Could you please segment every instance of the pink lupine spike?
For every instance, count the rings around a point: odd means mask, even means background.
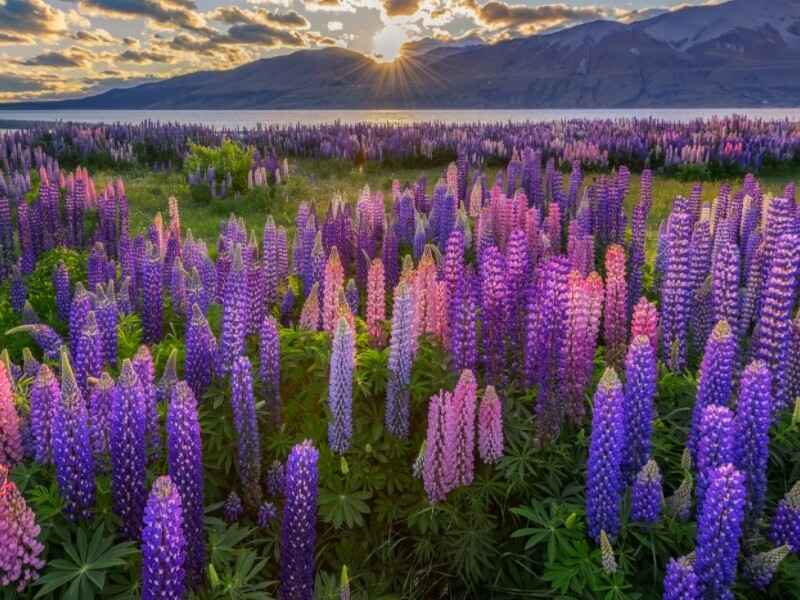
[[[385,332],[383,326],[386,317],[385,312],[385,275],[383,262],[379,257],[372,261],[368,272],[367,291],[367,328],[370,339],[373,345],[380,347],[385,343]]]
[[[631,340],[643,334],[647,337],[653,347],[654,351],[658,351],[658,311],[655,304],[648,301],[645,297],[641,297],[634,308],[631,323]]]
[[[332,333],[337,320],[338,312],[339,291],[344,289],[344,271],[337,248],[333,246],[330,251],[325,267],[324,276],[322,315],[322,324],[323,330]]]
[[[504,449],[502,405],[493,386],[487,386],[480,405],[478,421],[478,441],[479,453],[482,461],[487,464],[494,464],[502,458]]]

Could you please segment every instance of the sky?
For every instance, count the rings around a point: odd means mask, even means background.
[[[382,61],[443,44],[491,43],[506,39],[546,32],[597,19],[612,19],[628,23],[688,4],[710,4],[720,0],[639,0],[624,2],[605,0],[572,0],[561,4],[528,0],[237,0],[233,2],[205,0],[0,0],[0,101],[78,97],[199,70],[228,69],[254,60],[300,50],[336,46],[356,51]]]

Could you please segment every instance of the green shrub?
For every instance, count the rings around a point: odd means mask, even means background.
[[[190,145],[191,151],[184,163],[186,171],[190,173],[199,171],[204,174],[210,165],[214,168],[218,184],[222,182],[227,173],[230,173],[233,179],[233,191],[244,192],[247,188],[248,173],[252,164],[253,148],[246,148],[231,140],[225,139],[219,147],[210,147],[194,144]]]

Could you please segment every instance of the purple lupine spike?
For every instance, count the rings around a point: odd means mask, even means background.
[[[615,244],[608,247],[605,258],[606,278],[606,288],[603,337],[605,342],[606,362],[611,365],[619,367],[624,359],[627,336],[627,284],[625,278],[625,256],[623,248],[619,245]]]
[[[316,538],[316,521],[319,473],[318,468],[319,451],[307,440],[292,449],[286,464],[286,496],[281,523],[281,552],[279,597],[283,600],[312,600],[314,596],[314,557]]]
[[[134,366],[127,358],[122,365],[111,409],[111,423],[110,440],[112,479],[112,496],[114,513],[120,518],[122,535],[131,540],[139,540],[141,535],[143,514],[146,497],[146,416],[145,393]]]
[[[477,383],[472,372],[464,369],[450,399],[450,403],[445,409],[445,454],[448,458],[446,465],[446,484],[448,491],[461,486],[468,486],[472,483],[474,476],[475,433],[477,402]]]
[[[144,527],[142,533],[142,600],[155,600],[178,599],[183,597],[186,584],[185,564],[188,542],[183,533],[184,512],[178,488],[169,476],[160,476],[153,484],[144,513]]]
[[[344,290],[346,301],[351,313],[354,315],[358,315],[360,302],[359,293],[355,280],[351,278],[347,283]]]
[[[623,484],[621,468],[622,464],[623,424],[623,393],[622,386],[614,370],[608,368],[600,381],[594,396],[591,438],[587,471],[586,492],[586,510],[589,535],[598,543],[602,529],[613,539],[619,531]]]
[[[57,309],[59,317],[66,322],[69,318],[71,300],[70,281],[70,277],[68,269],[63,261],[59,261],[57,268],[53,271],[53,283]]]
[[[267,306],[270,306],[276,302],[278,297],[278,282],[277,229],[273,217],[269,214],[264,225],[262,241],[263,249],[262,274],[264,298],[263,299]]]
[[[22,371],[26,377],[35,378],[37,375],[41,365],[38,360],[34,357],[30,349],[26,347],[22,350],[23,360],[23,366]]]
[[[173,348],[169,355],[165,364],[162,376],[156,387],[156,398],[158,403],[168,403],[172,396],[172,391],[179,381],[177,370],[177,349]]]
[[[781,562],[787,557],[790,552],[789,546],[785,545],[773,549],[747,557],[744,564],[743,574],[746,580],[750,581],[754,588],[758,590],[765,590],[770,584]]]
[[[92,306],[93,302],[91,294],[86,290],[81,282],[77,282],[70,307],[69,320],[69,342],[70,348],[74,351],[81,333],[88,312],[92,310]]]
[[[114,288],[113,281],[109,281],[106,289],[101,286],[97,288],[95,312],[98,327],[102,341],[102,350],[103,362],[108,365],[115,366],[117,362],[117,329],[119,318],[119,313]]]
[[[249,359],[245,356],[239,356],[233,363],[231,371],[231,402],[237,439],[238,451],[237,455],[239,475],[246,503],[250,506],[257,507],[260,502],[261,452],[261,443],[257,420],[252,378],[252,369]]]
[[[171,268],[168,280],[170,297],[175,311],[180,314],[184,314],[186,307],[187,285],[188,274],[183,265],[181,258],[177,257]]]
[[[202,442],[196,402],[194,395],[186,382],[180,381],[172,388],[167,415],[168,472],[181,496],[183,511],[183,534],[187,542],[187,551],[185,567],[188,586],[194,587],[202,582],[206,563],[204,523],[204,492]]]
[[[138,349],[132,361],[133,366],[144,393],[145,426],[147,447],[152,452],[157,452],[161,446],[161,438],[155,379],[155,368],[149,348],[143,344]]]
[[[631,223],[632,235],[629,254],[629,274],[627,295],[628,303],[628,315],[632,313],[633,303],[638,301],[642,294],[646,256],[647,216],[648,207],[644,201],[640,201],[635,206],[632,214]]]
[[[102,340],[97,324],[94,311],[89,311],[79,338],[74,356],[74,368],[77,381],[83,395],[88,398],[89,387],[88,382],[89,377],[97,378],[100,376],[103,367]]]
[[[87,410],[70,364],[67,352],[63,350],[61,356],[61,397],[53,412],[52,429],[52,443],[53,461],[63,504],[63,511],[66,517],[73,522],[91,519],[94,510],[95,498],[95,475]]]
[[[444,278],[447,283],[448,293],[448,297],[453,298],[456,294],[458,284],[463,276],[464,268],[464,237],[463,232],[459,229],[454,229],[448,239],[444,255],[443,274]]]
[[[34,441],[34,459],[41,464],[50,464],[52,455],[52,419],[56,406],[60,401],[61,392],[58,381],[48,365],[41,365],[30,391],[30,408],[31,430]]]
[[[735,435],[736,431],[733,412],[726,407],[712,404],[704,409],[702,413],[698,433],[698,443],[696,463],[696,470],[697,476],[696,491],[698,514],[702,512],[706,492],[711,480],[713,472],[718,466],[732,462],[736,455],[735,445],[736,441]]]
[[[637,474],[633,483],[631,499],[631,520],[649,524],[656,523],[660,518],[663,501],[662,479],[660,471],[656,462],[650,459]]]
[[[30,583],[37,579],[39,570],[43,568],[46,563],[39,558],[45,547],[38,539],[40,532],[34,512],[30,509],[15,483],[9,480],[9,467],[0,463],[0,525],[0,550],[0,586],[7,589],[14,586],[18,594],[22,593]]]
[[[483,322],[482,331],[483,361],[485,367],[487,381],[495,384],[500,383],[506,364],[506,336],[510,311],[510,300],[506,277],[505,259],[496,246],[492,245],[485,249],[481,256],[480,265],[481,294]]]
[[[700,434],[700,424],[704,410],[711,405],[728,406],[731,398],[734,372],[736,364],[736,341],[727,322],[721,321],[715,327],[708,339],[699,372],[699,377],[697,393],[692,413],[692,418],[687,445],[691,452],[696,463]]]
[[[105,285],[107,277],[107,256],[103,243],[98,241],[94,245],[89,255],[87,263],[87,269],[88,287],[92,290],[96,289],[97,285]]]
[[[623,473],[627,483],[631,483],[647,462],[651,453],[651,442],[654,413],[654,403],[657,381],[657,367],[655,354],[649,340],[644,336],[639,336],[633,340],[629,348],[625,362],[624,411],[625,417]]]
[[[692,560],[687,557],[683,557],[678,559],[670,559],[667,565],[663,584],[664,590],[663,600],[702,600],[702,595],[700,581],[695,572]]]
[[[217,344],[206,318],[196,303],[192,307],[191,319],[187,327],[186,336],[186,351],[184,369],[186,380],[197,398],[201,398],[213,378],[214,370],[212,366],[217,356]]]
[[[769,532],[769,538],[775,545],[782,544],[789,545],[793,553],[800,554],[800,482],[797,482],[779,503],[771,524]]]
[[[451,298],[449,311],[451,324],[450,347],[451,364],[454,371],[459,372],[465,369],[472,370],[476,368],[478,352],[477,343],[477,315],[478,309],[470,287],[468,274],[464,272],[457,283],[455,294]]]
[[[115,402],[116,387],[114,381],[107,372],[103,372],[99,380],[94,381],[89,394],[87,408],[90,420],[92,446],[95,458],[98,462],[110,452],[111,413]]]
[[[237,245],[234,249],[232,266],[226,282],[223,303],[223,313],[219,346],[220,358],[220,365],[223,374],[229,372],[235,360],[243,354],[245,338],[246,288],[244,265],[242,259],[241,247]]]
[[[29,334],[40,348],[45,358],[49,360],[56,360],[59,356],[62,348],[65,348],[63,340],[50,326],[42,324],[32,324],[30,325],[22,325],[11,329],[5,332],[6,335],[12,335],[16,333],[25,333]]]
[[[259,509],[257,517],[257,524],[262,529],[266,529],[274,522],[277,515],[277,510],[274,504],[270,502],[263,502]]]
[[[410,396],[411,370],[413,362],[412,302],[409,287],[405,282],[401,282],[395,290],[392,316],[390,350],[389,349],[387,391],[385,415],[385,425],[388,431],[393,435],[404,439],[408,437],[410,425]]]
[[[486,387],[479,409],[478,426],[478,441],[479,453],[482,461],[487,464],[494,464],[502,458],[504,450],[503,423],[503,409],[494,387],[490,385]]]
[[[426,445],[423,472],[423,482],[430,504],[445,500],[448,492],[447,479],[448,462],[450,458],[446,454],[446,445],[445,440],[447,407],[451,401],[451,392],[442,391],[432,396],[429,403]]]
[[[223,514],[224,520],[228,523],[233,523],[239,520],[244,512],[244,507],[240,497],[235,491],[231,491],[225,501],[223,507]]]
[[[400,272],[399,244],[393,227],[388,227],[383,242],[381,257],[384,265],[385,273],[385,281],[387,294],[396,286],[399,280]]]
[[[669,258],[661,291],[662,303],[662,352],[671,371],[680,371],[685,367],[687,358],[687,335],[691,286],[690,259],[690,243],[692,216],[687,207],[684,199],[680,198],[675,200],[675,206],[669,220]]]
[[[724,464],[711,471],[706,499],[699,514],[696,553],[695,571],[700,579],[701,587],[706,598],[730,598],[729,588],[735,580],[741,533],[744,516],[745,491],[744,476],[730,464]]]
[[[12,468],[23,459],[23,447],[20,428],[20,419],[15,406],[11,376],[5,364],[0,361],[0,464]]]
[[[17,313],[22,313],[22,312],[27,300],[27,290],[20,270],[15,268],[12,274],[9,293],[9,299],[12,309]]]
[[[267,493],[274,498],[278,498],[284,496],[285,478],[285,471],[284,466],[280,461],[274,460],[267,472],[266,483]]]
[[[280,341],[277,321],[271,316],[266,316],[262,323],[260,333],[260,377],[264,394],[266,398],[267,408],[274,425],[279,425],[282,420],[282,406],[280,392]]]
[[[740,277],[739,260],[740,253],[735,241],[726,235],[720,244],[715,256],[712,277],[712,301],[714,318],[715,322],[726,320],[732,329],[734,336],[738,338],[740,305],[739,296],[739,281]]]
[[[163,317],[162,276],[162,264],[161,257],[157,248],[151,244],[147,244],[142,264],[142,295],[143,305],[141,315],[143,330],[143,338],[146,343],[156,344],[162,339]]]
[[[336,454],[344,454],[350,447],[352,435],[352,386],[354,367],[355,343],[354,334],[346,320],[343,316],[338,322],[334,333],[330,363],[328,406],[330,413],[330,420],[328,424],[328,443],[331,450]]]

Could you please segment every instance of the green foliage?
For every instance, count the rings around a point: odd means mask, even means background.
[[[225,139],[219,147],[211,147],[194,144],[190,144],[190,153],[184,161],[184,167],[186,171],[192,173],[200,171],[204,177],[209,166],[213,167],[218,184],[222,182],[228,172],[233,179],[233,191],[244,192],[247,188],[247,178],[252,162],[253,148],[243,148],[240,144],[229,139]]]

